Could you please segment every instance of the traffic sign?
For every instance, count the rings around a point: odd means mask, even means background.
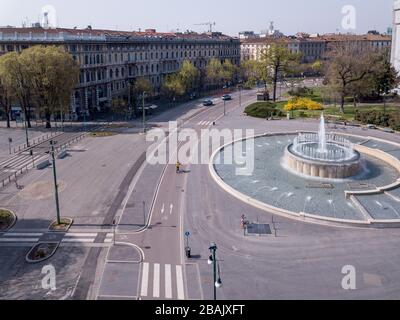
[[[9,143],[13,143],[11,142],[13,141],[11,137],[9,137],[8,140]]]
[[[191,235],[190,232],[185,232],[185,236],[188,237]]]

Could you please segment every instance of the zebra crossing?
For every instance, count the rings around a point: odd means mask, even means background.
[[[97,237],[98,233],[67,233],[62,240],[61,243],[94,243]],[[113,241],[113,234],[111,233],[107,233],[104,243],[112,243]]]
[[[197,123],[197,125],[202,126],[208,126],[206,127],[211,126],[213,125],[213,121],[201,121]]]
[[[43,233],[23,233],[9,232],[4,234],[3,235],[2,237],[0,233],[0,243],[35,243],[39,242],[39,240],[43,235]]]
[[[139,293],[141,298],[157,299],[168,300],[166,299],[185,300],[184,289],[183,270],[182,265],[178,265],[151,263],[144,262],[142,266],[140,284],[140,289]]]

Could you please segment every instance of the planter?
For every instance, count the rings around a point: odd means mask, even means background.
[[[0,208],[0,232],[5,232],[12,228],[16,222],[17,218],[14,212],[10,211],[12,210],[4,209]]]
[[[54,255],[59,245],[59,242],[43,242],[37,244],[33,247],[31,249],[26,256],[26,261],[29,263],[38,263],[48,259]]]
[[[67,232],[73,223],[73,219],[71,218],[61,218],[61,224],[59,224],[58,226],[57,221],[53,221],[50,225],[49,227],[49,231],[56,232]]]

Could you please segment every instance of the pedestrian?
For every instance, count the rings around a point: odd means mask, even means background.
[[[179,160],[176,165],[176,172],[179,173],[180,173],[181,162],[180,164]]]

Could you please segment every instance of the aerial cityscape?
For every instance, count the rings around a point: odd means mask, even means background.
[[[313,0],[301,6],[290,0],[281,3],[295,6],[286,15],[304,15],[304,19],[288,19],[272,1],[249,0],[252,11],[242,8],[229,9],[224,2],[215,5],[215,13],[175,0],[158,8],[165,13],[142,16],[129,10],[149,10],[148,5],[119,0],[114,4],[100,2],[88,15],[85,0],[76,16],[72,2],[4,1],[0,15],[0,300],[128,300],[160,302],[152,314],[185,317],[200,315],[243,315],[247,300],[396,300],[400,298],[400,255],[398,248],[400,228],[400,1],[385,0],[375,15],[373,1],[319,5]],[[162,302],[191,301],[225,301],[224,307],[191,310],[168,308]],[[234,18],[243,13],[241,21],[222,16],[219,10]],[[126,4],[126,13],[116,9],[117,4]],[[228,301],[243,301],[243,305],[229,305]]]

